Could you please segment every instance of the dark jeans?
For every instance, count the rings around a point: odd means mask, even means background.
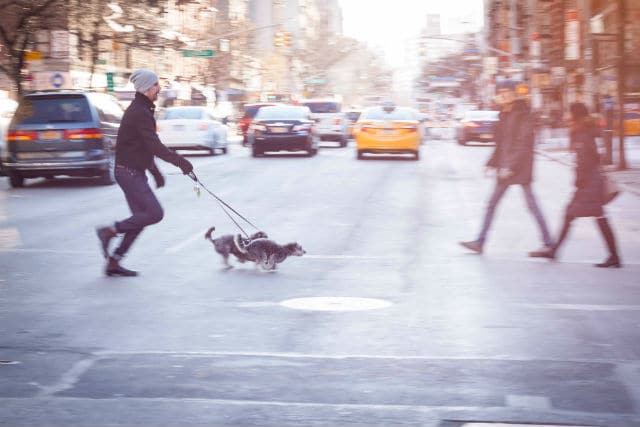
[[[115,179],[123,191],[132,214],[129,218],[115,223],[116,231],[124,234],[119,246],[114,252],[114,258],[119,259],[125,255],[135,240],[142,231],[144,227],[161,221],[163,217],[163,210],[160,204],[149,185],[145,172],[120,166],[115,167]]]
[[[534,217],[540,229],[543,242],[546,246],[552,247],[553,243],[544,218],[542,213],[537,203],[530,184],[521,184],[523,190],[528,208]],[[510,185],[503,182],[497,179],[493,194],[488,203],[483,225],[478,240],[483,245],[493,220],[496,207]]]

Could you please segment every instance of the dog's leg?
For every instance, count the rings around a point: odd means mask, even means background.
[[[223,256],[223,263],[225,267],[226,268],[228,269],[233,267],[229,262],[229,256],[227,255],[225,256]]]

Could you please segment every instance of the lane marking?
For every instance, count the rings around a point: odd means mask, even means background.
[[[299,298],[284,300],[279,305],[292,309],[314,311],[337,311],[341,312],[348,311],[358,311],[378,309],[389,307],[391,303],[385,300],[369,298],[345,297],[309,297],[305,298]]]
[[[527,362],[591,363],[614,364],[625,363],[640,369],[640,359],[599,359],[595,358],[585,359],[550,358],[529,358],[505,355],[495,355],[491,356],[481,355],[474,356],[466,355],[462,356],[454,355],[447,356],[413,355],[384,355],[362,354],[327,354],[307,353],[273,352],[229,351],[209,351],[205,350],[197,351],[146,350],[117,351],[108,350],[92,352],[93,355],[101,357],[147,355],[164,355],[177,358],[200,357],[263,357],[305,359],[327,359],[332,360],[355,359],[386,360],[412,360],[435,361],[490,361]]]
[[[506,395],[506,406],[516,408],[523,408],[541,410],[550,410],[552,406],[549,398],[543,396],[527,395]]]
[[[175,245],[168,248],[163,252],[166,254],[174,254],[199,239],[204,239],[204,234],[202,231],[198,231],[198,233],[191,236]]]

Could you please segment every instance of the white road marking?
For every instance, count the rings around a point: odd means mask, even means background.
[[[526,408],[530,409],[543,410],[548,410],[552,408],[549,398],[543,396],[523,395],[506,395],[506,405],[510,407]]]
[[[167,254],[173,254],[181,250],[195,241],[199,239],[203,239],[204,238],[204,234],[200,230],[198,233],[191,236],[179,243],[166,249],[164,252]]]
[[[346,297],[309,297],[307,298],[298,298],[282,301],[279,305],[292,309],[312,311],[357,311],[378,309],[385,308],[391,305],[391,302],[379,299]]]

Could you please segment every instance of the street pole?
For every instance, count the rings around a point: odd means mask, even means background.
[[[627,167],[624,142],[624,129],[625,87],[625,38],[626,34],[625,27],[625,0],[618,0],[618,43],[618,105],[618,131],[619,153],[619,169],[624,171]]]

